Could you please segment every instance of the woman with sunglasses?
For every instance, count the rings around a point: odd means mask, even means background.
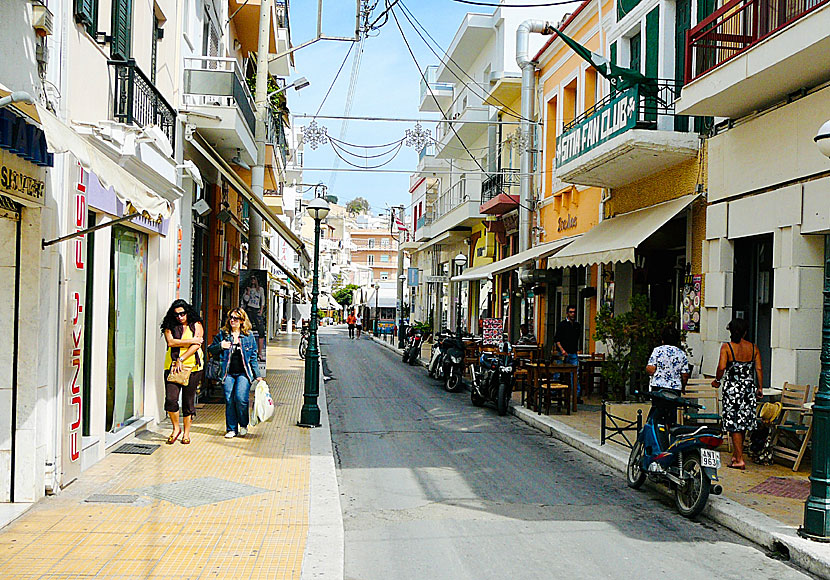
[[[220,356],[221,371],[226,407],[226,438],[246,435],[249,418],[249,394],[252,383],[259,378],[258,349],[256,340],[251,332],[252,325],[243,308],[234,308],[229,313],[226,323],[215,337],[208,349],[211,354]]]
[[[204,359],[202,348],[204,331],[201,317],[189,303],[181,299],[177,299],[171,305],[161,323],[161,330],[166,340],[168,348],[165,358],[165,399],[164,408],[170,418],[174,430],[167,440],[167,444],[173,444],[182,432],[179,423],[179,397],[181,393],[182,403],[181,408],[184,426],[181,444],[190,444],[190,430],[193,416],[195,416],[195,396],[197,388],[202,379]],[[166,380],[172,369],[180,373],[185,366],[191,370],[187,386]]]

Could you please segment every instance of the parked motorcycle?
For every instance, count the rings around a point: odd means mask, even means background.
[[[422,331],[410,327],[407,333],[407,341],[402,354],[402,361],[411,365],[417,364],[420,354],[424,335]]]
[[[459,333],[454,335],[450,335],[445,339],[442,347],[444,350],[444,355],[441,360],[442,374],[444,378],[444,388],[449,392],[455,392],[461,389],[463,385],[462,378],[464,369],[465,349],[461,334]]]
[[[471,392],[471,403],[476,406],[483,406],[487,401],[495,404],[499,415],[504,416],[507,412],[515,381],[514,372],[516,362],[512,354],[513,350],[512,344],[504,337],[499,347],[499,353],[483,353],[480,357],[476,368],[475,364],[471,365],[471,375],[472,379]]]
[[[428,375],[432,378],[444,380],[442,361],[448,345],[444,344],[447,339],[451,338],[451,333],[446,330],[442,330],[435,338],[432,347],[428,369]]]
[[[704,407],[667,390],[651,392],[652,407],[647,419],[630,453],[626,475],[628,485],[635,489],[639,488],[647,478],[655,482],[669,485],[674,490],[676,507],[681,515],[691,518],[699,514],[704,508],[710,494],[720,495],[723,487],[718,483],[717,470],[721,465],[720,456],[716,449],[723,441],[721,430],[708,426],[682,426],[673,424],[679,407],[700,409]]]

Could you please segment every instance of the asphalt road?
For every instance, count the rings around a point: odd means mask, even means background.
[[[629,490],[622,475],[509,416],[499,418],[492,407],[476,408],[471,405],[468,392],[449,394],[420,367],[404,366],[397,355],[368,339],[349,340],[344,330],[324,330],[320,337],[328,381],[326,389],[345,528],[345,578],[351,580],[559,578],[612,578],[626,580],[649,578],[780,580],[811,577],[785,563],[771,558],[735,534],[704,520],[694,522],[677,515],[672,502],[655,492]]]

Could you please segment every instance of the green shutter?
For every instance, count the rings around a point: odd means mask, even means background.
[[[629,68],[637,72],[643,72],[642,67],[642,35],[638,33],[630,38],[629,43]]]
[[[94,36],[97,32],[97,8],[98,0],[74,0],[74,12],[75,20],[84,26],[90,35]]]
[[[645,60],[643,73],[646,77],[656,79],[658,75],[659,51],[659,5],[646,15],[645,54]],[[643,117],[648,122],[656,123],[657,119],[657,100],[653,97],[647,97],[645,100],[646,111]]]
[[[691,26],[691,0],[677,0],[676,5],[675,42],[675,73],[674,77],[676,90],[678,96],[685,81],[686,34]],[[681,116],[679,115],[675,117],[674,127],[676,131],[687,131],[689,123],[687,116]]]
[[[112,11],[112,30],[111,57],[116,60],[127,60],[131,54],[131,40],[132,0],[113,0]]]
[[[640,0],[617,0],[617,20],[620,20],[638,5]]]
[[[697,7],[697,21],[699,22],[703,20],[714,12],[716,7],[716,0],[698,0]]]
[[[610,46],[610,62],[615,65],[618,64],[617,59],[617,43],[615,40]],[[616,92],[614,86],[611,86],[610,91],[612,95]]]

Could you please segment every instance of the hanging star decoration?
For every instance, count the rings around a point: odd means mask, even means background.
[[[326,127],[318,126],[316,120],[312,120],[310,124],[305,127],[302,131],[302,141],[313,149],[316,150],[319,146],[328,142],[329,140]]]
[[[423,128],[420,123],[416,123],[414,129],[406,129],[405,134],[405,145],[409,147],[413,147],[416,151],[420,152],[432,141],[431,130]]]
[[[531,139],[529,133],[521,131],[518,127],[511,136],[511,141],[512,145],[516,147],[520,151],[525,151],[529,148],[531,143]]]

